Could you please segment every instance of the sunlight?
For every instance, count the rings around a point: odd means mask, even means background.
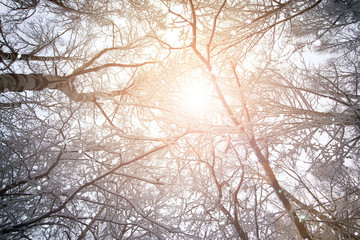
[[[164,31],[163,32],[163,40],[169,44],[174,47],[180,47],[184,46],[184,34],[183,29],[173,29],[172,27],[172,29]]]
[[[199,118],[203,117],[210,112],[213,99],[212,89],[208,81],[204,78],[200,72],[196,72],[191,74],[189,78],[186,78],[182,84],[180,94],[180,99],[181,111],[188,116],[193,117]]]
[[[208,102],[206,98],[202,92],[198,92],[197,89],[199,88],[195,88],[188,91],[184,92],[183,97],[184,95],[184,99],[182,103],[182,107],[189,113],[192,115],[201,114],[205,112],[206,112],[207,106],[207,102]]]

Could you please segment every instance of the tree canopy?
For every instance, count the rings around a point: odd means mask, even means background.
[[[360,239],[360,164],[359,160],[360,120],[359,76],[360,30],[360,2],[353,0],[312,0],[308,1],[272,0],[216,0],[208,1],[186,0],[98,1],[76,0],[53,0],[9,1],[0,4],[0,144],[0,237],[6,239],[307,239]]]

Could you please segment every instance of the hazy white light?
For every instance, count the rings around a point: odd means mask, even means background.
[[[182,36],[185,34],[180,30],[182,29],[173,29],[165,31],[164,32],[164,40],[171,45],[175,46],[179,46],[183,45],[183,41]]]
[[[249,19],[247,19],[246,22],[248,24],[252,23],[253,22]]]
[[[196,88],[191,91],[184,93],[184,99],[183,106],[187,111],[187,112],[191,114],[191,115],[202,114],[206,111],[207,107],[207,103],[206,96],[204,96],[204,93],[196,91]]]
[[[231,35],[236,35],[236,31],[234,30],[232,30],[231,33]]]
[[[355,163],[353,159],[347,157],[347,158],[344,159],[343,165],[346,167],[350,168],[355,167]]]
[[[320,39],[317,39],[317,40],[313,42],[313,45],[317,47],[319,47],[323,44],[322,43]]]
[[[17,57],[19,59],[21,59],[22,55],[20,54],[18,54]]]
[[[220,72],[218,68],[213,68],[211,71],[212,74],[218,75]]]
[[[39,190],[41,190],[41,186],[39,185],[37,186],[37,190],[41,191]]]
[[[211,91],[208,80],[202,77],[201,73],[193,73],[189,78],[184,81],[181,87],[181,94],[180,98],[181,104],[181,108],[184,113],[193,117],[199,117],[203,116],[208,112],[211,105]]]

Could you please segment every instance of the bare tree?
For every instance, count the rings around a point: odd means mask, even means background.
[[[356,1],[211,1],[96,1],[49,1],[10,1],[3,4],[8,11],[1,20],[1,73],[0,77],[1,145],[1,235],[5,238],[53,238],[142,239],[359,239],[358,160],[359,153],[358,40],[359,14]]]

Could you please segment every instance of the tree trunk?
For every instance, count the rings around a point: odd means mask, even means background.
[[[0,77],[0,92],[21,92],[27,90],[34,91],[38,91],[42,90],[46,88],[51,89],[56,89],[62,92],[66,95],[72,100],[78,102],[89,102],[94,101],[97,99],[111,99],[116,96],[127,94],[126,90],[118,90],[106,92],[96,91],[95,92],[81,93],[77,92],[73,84],[71,79],[64,77],[36,74],[2,74]]]
[[[259,162],[262,166],[277,196],[282,203],[286,210],[289,214],[293,221],[302,238],[307,240],[311,240],[312,239],[307,230],[303,222],[300,221],[296,213],[292,208],[291,204],[287,198],[284,194],[284,190],[281,187],[272,169],[268,160],[262,153],[258,146],[254,137],[255,136],[252,136],[249,141],[249,143],[258,159]]]
[[[20,54],[4,52],[0,49],[0,59],[3,61],[9,61],[14,62],[18,60],[21,61],[54,61],[67,60],[71,60],[84,61],[84,59],[78,58],[69,57],[55,56],[37,56],[30,54]]]
[[[0,92],[5,92],[9,91],[16,92],[21,92],[25,90],[39,91],[48,88],[56,88],[60,84],[62,85],[67,80],[62,77],[46,75],[36,74],[2,74],[0,77]]]

